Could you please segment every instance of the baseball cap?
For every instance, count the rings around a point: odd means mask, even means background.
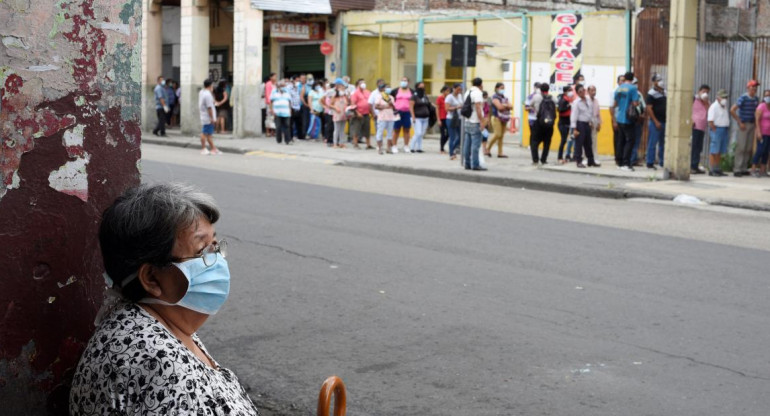
[[[728,94],[726,90],[725,89],[721,89],[717,92],[717,96],[720,98],[727,98],[728,96]]]
[[[760,85],[758,81],[754,80],[750,80],[747,84],[747,87],[751,87],[758,86]]]
[[[335,85],[344,85],[344,80],[343,82],[342,78],[336,78],[334,82]]]

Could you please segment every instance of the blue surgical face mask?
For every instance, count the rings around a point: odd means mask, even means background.
[[[288,93],[289,89],[286,87],[282,87],[281,90],[284,93]]]
[[[179,263],[173,263],[184,275],[188,281],[188,287],[184,296],[174,304],[155,298],[143,298],[139,303],[156,304],[171,306],[180,306],[203,314],[214,315],[224,304],[228,297],[230,289],[230,275],[227,262],[221,253],[217,253],[217,262],[211,266],[206,266],[202,258],[198,258]]]
[[[162,80],[161,83],[161,85],[165,86],[166,85],[166,81],[164,80]]]
[[[408,84],[408,82],[406,81],[401,81],[400,84],[401,88],[407,88]]]
[[[384,90],[386,94],[391,94],[392,90],[392,88],[388,87],[389,88],[385,88]]]
[[[314,85],[314,81],[313,79],[309,79],[307,82],[307,83],[309,86],[313,86]]]
[[[764,102],[768,104],[770,104],[770,96],[765,96],[764,98]]]

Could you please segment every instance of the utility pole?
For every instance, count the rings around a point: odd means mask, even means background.
[[[691,147],[690,140],[692,127],[690,118],[693,100],[693,87],[695,71],[697,23],[697,19],[692,19],[692,11],[698,8],[699,0],[673,0],[670,7],[669,58],[668,68],[669,90],[667,114],[664,174],[664,179],[689,180]]]

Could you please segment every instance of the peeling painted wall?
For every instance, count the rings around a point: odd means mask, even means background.
[[[125,188],[139,183],[141,64],[141,0],[0,0],[0,217],[0,353],[0,399],[4,414],[66,414],[67,376],[75,365],[93,329],[93,319],[102,299],[102,265],[98,250],[97,229],[101,213]]]

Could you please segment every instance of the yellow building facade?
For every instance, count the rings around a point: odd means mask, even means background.
[[[518,108],[531,91],[533,82],[549,82],[551,73],[551,38],[552,16],[545,14],[536,14],[528,17],[527,43],[522,44],[525,28],[521,17],[506,18],[502,15],[491,16],[488,12],[474,20],[473,14],[451,16],[449,21],[445,14],[433,16],[424,13],[348,12],[343,16],[343,24],[348,30],[348,71],[352,79],[364,78],[369,85],[375,85],[376,78],[383,78],[393,86],[405,75],[414,83],[417,69],[419,19],[424,18],[423,80],[429,93],[437,95],[442,85],[462,81],[462,68],[450,66],[452,34],[476,35],[478,40],[476,67],[468,69],[468,79],[478,76],[484,80],[484,89],[491,92],[498,81],[505,85],[506,94],[514,104],[514,115],[518,115]],[[609,110],[617,76],[626,71],[626,38],[628,18],[624,11],[601,12],[583,12],[582,61],[581,73],[585,76],[587,85],[596,85],[604,127],[599,134],[598,146],[600,154],[613,154],[613,138]],[[506,134],[506,142],[518,142],[528,147],[530,134],[525,111],[523,120],[514,119],[514,123],[524,128],[520,135]],[[527,91],[521,91],[522,64],[527,61]],[[556,133],[551,147],[557,149],[560,139]],[[438,16],[440,21],[430,21]],[[527,54],[525,61],[522,52]]]

